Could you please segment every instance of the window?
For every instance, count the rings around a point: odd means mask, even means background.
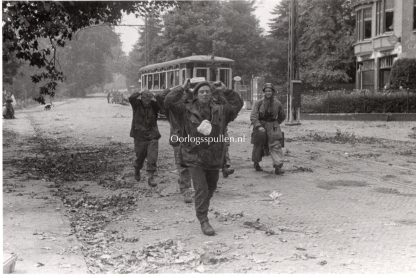
[[[369,9],[364,9],[363,22],[364,20],[364,39],[366,39],[371,38],[372,24],[372,13],[371,8],[367,8]]]
[[[180,84],[179,79],[179,70],[175,70],[174,73],[174,77],[175,83],[173,84],[178,85]]]
[[[366,89],[373,90],[374,88],[374,60],[364,60],[366,61],[362,61],[359,65],[359,70],[361,78],[361,88],[359,89]]]
[[[158,74],[154,74],[153,77],[153,89],[159,89],[159,74],[157,73]]]
[[[393,31],[394,27],[394,0],[385,0],[385,24],[384,28],[385,32],[388,32]]]
[[[168,71],[167,74],[167,88],[170,88],[174,86],[174,76],[173,71]]]
[[[378,35],[382,34],[386,32],[392,32],[394,29],[394,0],[379,0],[376,4],[376,35]]]
[[[196,71],[196,76],[194,77],[204,77],[207,81],[207,69],[205,68],[197,68]]]
[[[165,83],[166,77],[166,72],[162,72],[160,75],[160,89],[166,89]]]
[[[227,86],[229,86],[230,82],[230,70],[228,69],[220,69],[219,74],[219,78],[220,76],[219,80],[225,84]]]
[[[210,81],[216,81],[217,79],[217,69],[215,68],[211,68],[210,71]]]
[[[371,7],[369,8],[365,8],[357,11],[356,20],[357,40],[360,41],[362,40],[371,38],[372,34],[372,11]]]
[[[385,87],[389,81],[390,74],[393,63],[396,56],[397,55],[393,55],[389,56],[383,57],[379,59],[379,88],[385,88]]]
[[[151,89],[152,89],[153,81],[152,83],[153,78],[152,80],[152,76],[150,73],[148,76],[148,83],[147,81],[148,87],[146,88]]]

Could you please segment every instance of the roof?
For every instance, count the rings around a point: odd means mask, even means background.
[[[186,57],[173,60],[165,62],[148,65],[143,67],[139,69],[140,72],[154,69],[158,68],[167,67],[173,65],[185,63],[196,62],[207,62],[211,61],[216,62],[223,62],[234,63],[234,60],[227,58],[215,56],[207,55],[194,55],[192,56]]]

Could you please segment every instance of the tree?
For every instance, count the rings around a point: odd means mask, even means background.
[[[139,31],[140,38],[133,48],[129,55],[125,73],[127,80],[128,85],[137,85],[138,81],[138,70],[147,64],[155,63],[155,62],[159,61],[158,56],[162,51],[163,38],[161,36],[163,25],[160,17],[148,17],[146,21],[147,26]]]
[[[63,71],[67,73],[64,85],[66,86],[71,96],[85,96],[89,87],[98,86],[102,87],[107,82],[111,82],[113,73],[122,70],[117,68],[117,62],[118,58],[112,55],[121,52],[121,43],[119,37],[110,26],[99,26],[92,28],[86,29],[82,31],[63,49],[62,53],[58,53],[59,61]]]
[[[298,8],[296,32],[298,43],[298,63],[301,79],[307,84],[316,88],[329,88],[334,84],[342,82],[348,82],[355,78],[355,66],[353,49],[355,21],[353,15],[352,5],[350,0],[311,0],[307,1],[298,1]],[[281,51],[268,53],[268,57],[275,57],[275,59],[269,59],[268,70],[276,70],[279,76],[287,76],[287,50],[289,19],[289,0],[282,0],[275,8],[273,12],[276,16],[270,25],[271,29],[269,36],[273,39],[275,44],[282,46],[286,43],[286,49],[282,47]]]
[[[353,49],[355,21],[354,22],[352,6],[350,0],[311,0],[309,1],[304,1],[300,7],[302,14],[300,18],[299,49],[299,56],[301,73],[305,82],[314,87],[329,89],[333,83],[346,83],[355,77],[355,61]]]
[[[32,1],[18,2],[8,1],[3,3],[3,52],[8,51],[18,58],[29,62],[31,66],[36,66],[44,71],[31,77],[35,83],[47,80],[46,84],[40,88],[40,96],[37,100],[44,103],[43,95],[54,95],[58,82],[63,80],[63,72],[59,69],[56,59],[56,49],[64,46],[73,36],[76,31],[93,25],[104,24],[116,25],[120,20],[123,12],[134,13],[138,16],[157,13],[165,8],[174,6],[176,2],[164,1],[136,1],[132,2],[122,1],[68,1],[60,2]],[[48,45],[41,47],[38,41],[43,38],[49,41]],[[3,55],[4,63],[8,63],[8,58]]]
[[[252,74],[256,74],[264,70],[264,39],[261,35],[261,30],[258,21],[253,14],[254,8],[254,1],[229,1],[225,2],[215,1],[196,1],[194,2],[180,2],[178,6],[172,11],[163,17],[164,21],[163,44],[160,52],[157,56],[159,62],[192,55],[207,55],[211,54],[230,58],[235,60],[234,74],[243,76],[250,79]]]
[[[397,89],[401,88],[406,89],[412,91],[416,91],[416,78],[415,80],[416,72],[416,58],[401,58],[394,62],[389,79],[389,82],[391,89]]]

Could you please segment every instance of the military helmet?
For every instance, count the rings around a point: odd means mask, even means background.
[[[276,90],[273,84],[271,83],[265,83],[263,86],[262,91],[264,92],[266,88],[269,88],[273,90],[273,92],[277,93],[276,92]]]

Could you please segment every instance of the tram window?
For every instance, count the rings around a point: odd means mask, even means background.
[[[217,69],[210,69],[210,81],[216,81],[217,79]]]
[[[194,77],[205,77],[203,78],[207,79],[207,69],[203,69],[199,68],[201,69],[196,69],[196,76]]]
[[[166,76],[166,72],[162,72],[160,75],[160,89],[164,89],[166,88],[165,84]]]
[[[179,85],[179,70],[175,70],[174,73],[175,79],[174,77],[175,80],[175,84],[174,82],[175,86],[178,85]]]
[[[148,84],[147,88],[150,89],[152,89],[153,81],[152,75],[150,73],[148,76],[148,83],[146,84]]]
[[[153,81],[153,89],[157,90],[158,88],[159,90],[159,73],[152,75],[154,76]]]
[[[220,69],[220,81],[224,83],[224,84],[228,86],[230,81],[230,70],[228,69]]]
[[[186,79],[186,69],[182,69],[182,84]]]
[[[167,88],[169,88],[173,87],[174,78],[173,71],[168,71],[167,74]]]
[[[142,75],[142,88],[141,89],[148,87],[147,86],[147,76],[146,75]]]

